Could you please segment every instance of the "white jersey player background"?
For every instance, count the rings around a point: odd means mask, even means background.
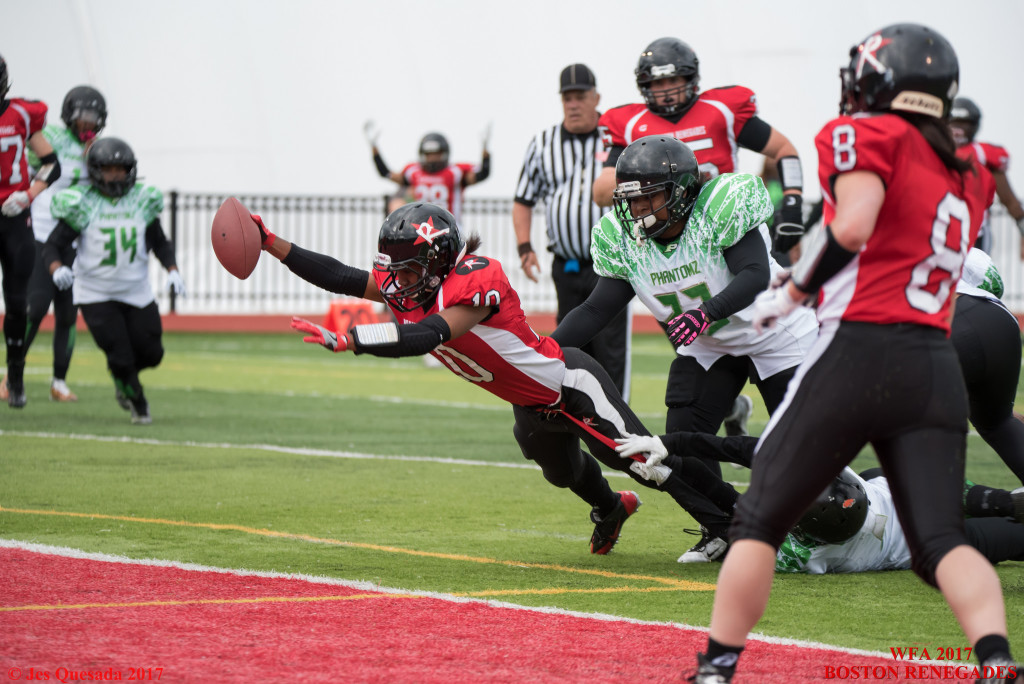
[[[772,216],[773,206],[761,179],[749,174],[724,174],[704,184],[685,228],[679,237],[664,245],[654,240],[635,241],[628,238],[612,212],[606,214],[593,232],[591,252],[598,275],[629,281],[640,299],[656,318],[664,323],[720,293],[735,276],[728,269],[723,252],[752,231],[760,232],[767,252],[771,249],[766,221]],[[759,334],[753,329],[749,306],[715,323],[691,345],[678,347],[677,354],[694,357],[706,370],[722,355],[749,355],[762,379],[799,364],[816,335],[817,325],[812,311],[801,308],[782,320],[777,328]],[[773,276],[783,269],[769,255],[769,263]]]
[[[33,231],[38,242],[44,242],[57,224],[57,219],[51,214],[51,202],[57,193],[70,187],[88,183],[88,175],[85,163],[85,145],[66,127],[48,123],[43,130],[43,134],[52,146],[58,157],[61,167],[61,176],[37,196],[31,207]],[[29,159],[30,165],[38,167],[38,159],[30,152]]]

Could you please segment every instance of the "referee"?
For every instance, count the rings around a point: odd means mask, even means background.
[[[599,222],[604,210],[592,201],[591,188],[602,167],[596,156],[601,147],[598,125],[600,114],[597,109],[600,98],[593,73],[584,64],[572,64],[561,71],[560,90],[564,115],[563,121],[542,131],[533,138],[527,150],[517,185],[512,214],[522,271],[535,283],[541,266],[530,242],[533,206],[539,201],[546,205],[548,248],[553,254],[552,274],[558,301],[557,322],[561,321],[567,313],[585,301],[597,282],[590,256],[591,228]],[[623,396],[628,402],[630,385],[630,317],[628,305],[583,349],[604,367]]]

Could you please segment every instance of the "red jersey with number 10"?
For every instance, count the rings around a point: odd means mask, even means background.
[[[412,188],[415,200],[443,207],[451,213],[459,222],[462,208],[462,194],[466,184],[467,175],[475,169],[474,165],[467,163],[453,164],[436,173],[430,173],[424,170],[419,163],[411,163],[404,167],[402,174],[405,184]]]
[[[464,258],[444,281],[435,299],[427,310],[419,308],[409,312],[392,311],[399,323],[416,323],[431,315],[454,306],[490,306],[494,313],[467,332],[439,346],[431,353],[454,373],[513,404],[523,406],[549,406],[559,401],[565,370],[564,356],[559,345],[550,338],[540,336],[531,329],[522,310],[519,298],[498,261],[470,254]],[[373,275],[378,288],[382,287],[387,274],[374,269]]]
[[[599,126],[605,153],[612,147],[625,147],[637,139],[652,135],[662,135],[674,137],[686,143],[695,154],[701,171],[712,177],[736,171],[738,151],[737,137],[746,123],[757,114],[756,96],[750,89],[740,86],[729,86],[701,92],[695,104],[675,123],[648,110],[645,104],[631,104],[610,109],[600,117]]]
[[[951,298],[969,248],[975,241],[982,218],[995,190],[991,174],[959,173],[946,168],[918,130],[904,119],[894,114],[860,114],[833,120],[816,136],[820,179],[824,201],[823,225],[829,225],[835,216],[834,182],[838,174],[855,171],[869,171],[879,175],[885,186],[885,197],[871,237],[854,259],[822,288],[817,315],[823,326],[843,320],[887,324],[907,322],[937,327],[949,333]]]
[[[13,193],[20,190],[26,190],[30,187],[32,178],[29,172],[27,157],[27,140],[45,126],[47,107],[43,102],[15,98],[8,100],[6,108],[0,116],[0,202],[7,199]]]

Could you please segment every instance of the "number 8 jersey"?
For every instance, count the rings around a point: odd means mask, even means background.
[[[835,216],[834,181],[841,172],[868,171],[878,174],[885,186],[886,195],[872,234],[858,255],[823,287],[819,297],[818,318],[824,328],[836,325],[841,320],[887,324],[909,322],[950,330],[950,302],[969,247],[975,241],[986,208],[991,202],[996,188],[990,175],[971,170],[961,174],[945,167],[918,129],[898,115],[865,113],[841,117],[829,122],[816,137],[820,179],[824,201],[823,225],[829,225]]]
[[[111,199],[92,187],[72,187],[55,194],[51,204],[53,218],[63,221],[79,234],[78,254],[73,267],[74,273],[73,298],[76,305],[110,301],[118,301],[142,308],[154,300],[148,273],[148,256],[150,247],[146,241],[146,228],[158,218],[163,208],[163,196],[160,190],[152,186],[137,184],[122,197]]]

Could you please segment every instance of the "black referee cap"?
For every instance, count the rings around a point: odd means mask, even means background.
[[[560,83],[560,93],[575,90],[589,90],[596,88],[596,80],[594,75],[590,69],[584,64],[577,63],[568,66],[561,72]]]

